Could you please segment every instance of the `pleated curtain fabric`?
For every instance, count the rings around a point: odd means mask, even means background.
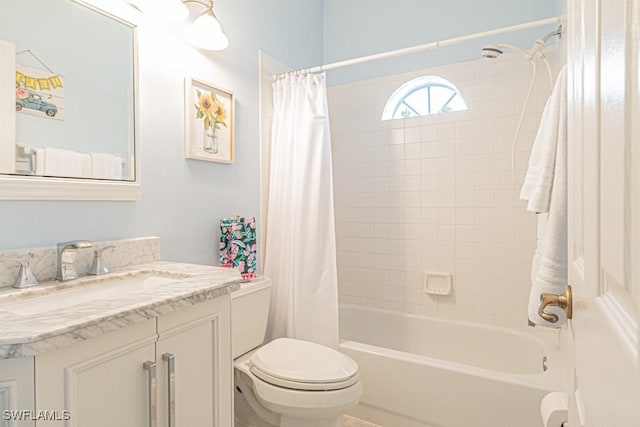
[[[264,273],[273,280],[267,338],[290,337],[309,341],[335,348],[338,346],[338,297],[330,134],[326,92],[326,78],[324,74],[292,75],[274,81],[274,115],[272,129],[268,216],[266,234]]]

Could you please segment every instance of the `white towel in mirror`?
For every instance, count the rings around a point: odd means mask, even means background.
[[[48,176],[70,177],[81,178],[90,176],[90,164],[89,159],[86,154],[78,153],[74,151],[48,147],[44,147],[44,156],[43,175]]]
[[[90,153],[91,161],[91,177],[99,179],[108,179],[121,180],[123,171],[123,162],[121,157],[107,153]]]

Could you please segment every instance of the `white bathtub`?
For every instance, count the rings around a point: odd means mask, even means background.
[[[541,427],[540,402],[547,392],[564,390],[566,374],[559,354],[556,334],[543,333],[538,336],[526,330],[517,332],[508,329],[440,319],[351,305],[341,305],[340,310],[341,350],[358,361],[364,390],[360,403],[350,414],[391,427]]]

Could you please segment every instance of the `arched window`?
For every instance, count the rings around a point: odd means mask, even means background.
[[[467,106],[459,90],[452,83],[445,79],[437,76],[424,76],[409,81],[400,86],[390,97],[387,102],[383,111],[382,120],[416,117],[455,111],[462,111],[467,110]]]

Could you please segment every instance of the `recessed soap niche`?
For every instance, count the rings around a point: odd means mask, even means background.
[[[447,296],[453,294],[453,274],[442,272],[423,272],[422,277],[423,288],[425,293],[433,295]]]

